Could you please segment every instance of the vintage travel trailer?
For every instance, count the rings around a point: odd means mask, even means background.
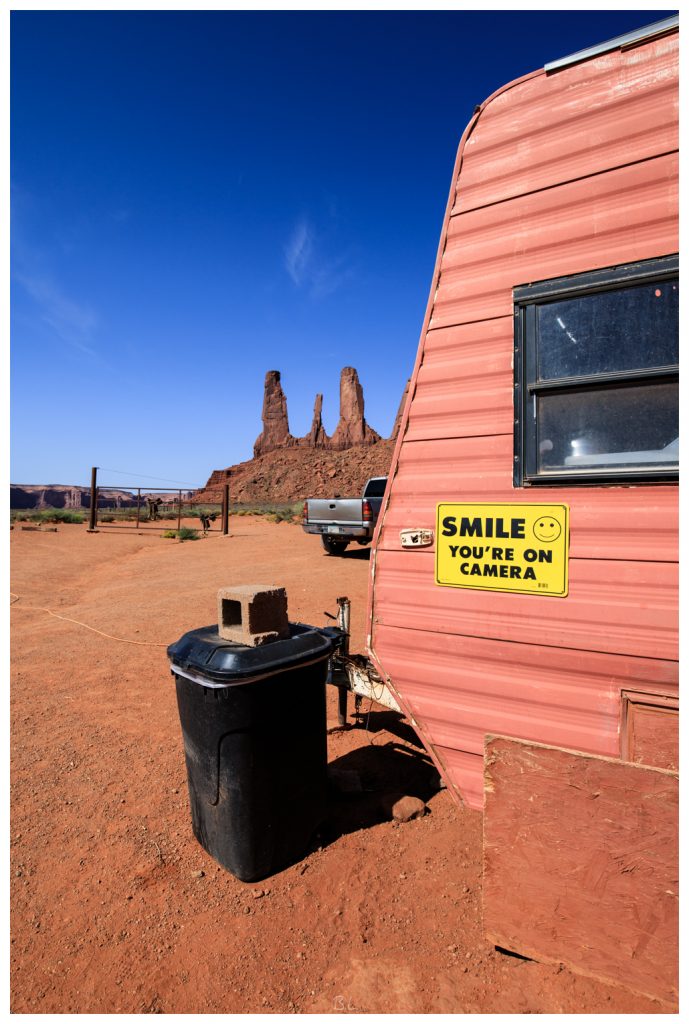
[[[497,897],[509,865],[494,866],[514,839],[515,823],[549,801],[562,809],[559,825],[539,834],[562,852],[571,838],[557,833],[568,824],[595,842],[570,868],[585,864],[602,915],[619,859],[612,837],[595,832],[603,821],[614,821],[631,841],[621,822],[653,812],[657,838],[671,858],[678,747],[678,19],[672,18],[549,65],[501,88],[476,110],[460,141],[420,343],[372,551],[368,646],[376,669],[414,723],[458,803],[486,811],[486,918],[502,945],[538,951],[538,939],[509,932],[509,907]],[[676,894],[668,882],[659,896],[639,867],[619,872],[637,880],[628,926],[646,900],[661,922],[646,928],[642,957],[629,930],[612,938],[637,965],[676,934]],[[643,978],[609,965],[587,964],[582,969],[673,1001],[673,978],[652,962]],[[521,834],[517,888],[528,892],[529,871],[548,873],[529,843],[539,830]],[[591,818],[592,800],[618,794],[618,808]],[[620,771],[635,774],[626,788],[604,782]],[[589,866],[599,855],[609,859],[612,875]],[[575,806],[573,772],[589,804]],[[512,814],[512,833],[499,834]],[[569,958],[551,947],[552,959]]]

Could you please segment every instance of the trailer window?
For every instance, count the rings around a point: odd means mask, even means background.
[[[678,475],[678,264],[676,256],[515,288],[515,485],[572,480],[582,482],[611,481],[623,478],[669,479]]]

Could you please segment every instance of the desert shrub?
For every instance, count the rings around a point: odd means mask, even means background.
[[[257,512],[256,514],[265,515],[270,522],[279,523],[284,522],[293,523],[296,516],[300,514],[302,509],[302,503],[294,503],[290,504],[283,504],[271,506]]]
[[[83,523],[85,520],[85,514],[79,511],[68,509],[60,509],[49,508],[40,510],[21,510],[11,511],[11,521],[16,522],[49,523]]]
[[[68,509],[44,509],[44,510],[33,512],[29,517],[32,522],[43,523],[47,522],[56,523],[83,523],[85,519],[84,513]]]
[[[181,542],[187,540],[195,540],[199,539],[198,531],[195,528],[183,527],[178,530],[165,530],[162,535],[165,538],[178,538]]]
[[[59,523],[82,523],[85,521],[85,517],[83,513],[70,510],[59,509],[52,512],[49,518],[52,522]]]
[[[274,522],[293,522],[294,518],[297,513],[294,506],[288,506],[274,510],[272,516]]]
[[[110,514],[109,514],[99,516],[99,521],[103,523],[110,523],[114,522],[116,517]]]
[[[246,505],[242,507],[232,506],[230,510],[231,517],[238,516],[265,516],[272,522],[291,522],[296,515],[301,515],[303,502],[295,502],[293,503],[276,503],[250,506]]]

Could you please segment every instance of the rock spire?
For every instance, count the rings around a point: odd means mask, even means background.
[[[316,394],[312,424],[309,433],[301,438],[295,438],[289,431],[287,401],[281,385],[280,372],[275,370],[268,371],[265,378],[262,417],[264,428],[254,444],[254,458],[276,449],[299,447],[342,450],[358,445],[371,445],[381,440],[380,435],[367,424],[364,415],[364,403],[363,392],[356,369],[346,366],[341,372],[340,387],[340,418],[335,432],[330,439],[326,433],[322,421],[323,394]]]
[[[364,403],[363,392],[356,369],[352,367],[346,367],[341,371],[340,388],[340,419],[329,444],[333,448],[340,449],[363,444],[367,445],[375,443],[381,439],[379,435],[367,425],[364,415]]]
[[[271,370],[266,373],[264,388],[264,396],[262,414],[263,430],[254,444],[254,457],[278,448],[290,446],[296,442],[289,432],[287,401],[280,382],[280,371]]]
[[[305,440],[308,446],[318,448],[327,447],[329,443],[329,439],[325,431],[322,421],[322,416],[323,394],[316,394],[313,417],[311,429]]]

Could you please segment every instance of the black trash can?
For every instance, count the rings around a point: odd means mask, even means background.
[[[188,632],[168,648],[183,734],[193,830],[198,841],[219,863],[243,881],[259,880],[295,862],[304,854],[313,835],[325,815],[327,758],[325,684],[329,658],[340,631],[290,623],[290,637],[262,646],[250,647],[220,639],[217,624]]]

